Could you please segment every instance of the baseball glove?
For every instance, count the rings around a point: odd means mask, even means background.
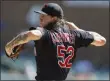
[[[13,60],[16,58],[17,59],[20,53],[23,49],[24,48],[24,44],[20,45],[19,45],[13,48],[13,52],[10,56],[6,53],[7,56]]]

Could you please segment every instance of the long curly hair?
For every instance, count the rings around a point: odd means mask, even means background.
[[[57,20],[49,23],[43,28],[47,28],[45,29],[49,30],[59,27],[64,27],[65,23],[66,25],[66,20],[62,18],[63,19],[58,18]]]

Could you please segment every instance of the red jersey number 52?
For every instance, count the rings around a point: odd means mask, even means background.
[[[62,61],[63,60],[58,60],[58,63],[61,68],[71,68],[72,64],[71,62],[70,64],[70,61],[74,55],[74,48],[72,46],[68,46],[67,49],[66,49],[64,45],[58,45],[57,48],[57,53],[58,57],[62,58],[64,60]],[[64,52],[67,54],[69,54],[68,57],[65,58],[65,56]]]

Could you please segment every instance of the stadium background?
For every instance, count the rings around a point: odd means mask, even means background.
[[[6,43],[19,33],[21,32],[29,29],[29,27],[34,26],[38,26],[38,15],[33,12],[35,10],[40,10],[41,6],[45,3],[50,2],[54,2],[59,4],[63,8],[66,20],[73,22],[79,27],[86,30],[95,31],[101,34],[107,39],[107,43],[105,46],[101,47],[97,47],[91,46],[87,48],[82,48],[77,52],[77,56],[74,63],[72,68],[69,74],[67,79],[70,80],[78,80],[82,79],[86,80],[90,79],[91,80],[108,80],[109,78],[109,41],[109,2],[107,1],[2,1],[1,6],[1,27],[0,25],[1,31],[1,76],[1,80],[34,80],[35,75],[36,73],[36,69],[35,60],[33,52],[33,42],[28,43],[25,47],[24,51],[21,52],[19,59],[14,62],[10,59],[5,56],[4,47]]]

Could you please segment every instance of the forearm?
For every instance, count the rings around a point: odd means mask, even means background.
[[[94,41],[90,44],[97,46],[101,46],[105,45],[106,41],[106,39],[104,37],[97,33],[92,31],[87,31],[94,37]]]
[[[8,42],[6,46],[12,47],[13,48],[18,45],[26,43],[29,41],[28,36],[27,32],[28,34],[28,31],[26,32],[21,33],[14,38],[9,42]]]
[[[28,31],[21,33],[14,38],[8,43],[7,44],[6,46],[9,46],[13,48],[14,47],[18,45],[26,43],[32,40],[38,40],[42,37],[42,33],[38,30],[30,30],[32,31]]]
[[[72,22],[70,22],[66,21],[66,23],[70,29],[74,29],[82,31],[83,31],[85,30],[81,29],[78,27]]]
[[[6,44],[5,49],[8,55],[9,53],[9,55],[13,52],[13,48],[19,45],[24,44],[32,40],[38,40],[42,37],[42,33],[38,30],[30,30],[32,31],[28,31],[21,33],[14,38],[9,42]]]

